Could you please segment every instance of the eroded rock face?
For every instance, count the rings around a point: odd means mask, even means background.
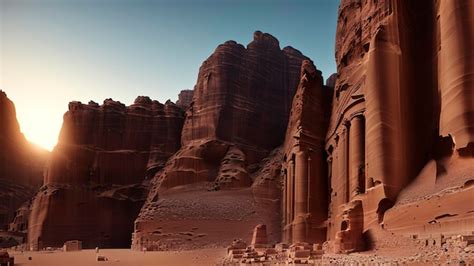
[[[163,167],[166,161],[180,146],[180,133],[184,118],[182,109],[170,102],[162,104],[147,97],[140,96],[128,107],[119,102],[107,98],[101,106],[93,102],[86,104],[71,102],[65,116],[58,143],[53,152],[46,171],[44,185],[33,200],[29,228],[29,243],[31,247],[60,246],[68,239],[81,239],[85,248],[102,247],[130,247],[130,236],[133,229],[133,222],[142,206],[147,193],[147,187],[142,184],[146,176],[152,176]]]
[[[211,138],[270,150],[281,144],[285,131],[292,98],[298,82],[298,74],[302,59],[308,59],[298,51],[290,47],[286,47],[281,51],[278,41],[271,35],[257,31],[254,35],[254,40],[246,47],[233,41],[229,41],[217,47],[215,51],[203,64],[200,68],[198,79],[195,89],[194,104],[188,112],[183,130],[182,141],[184,145],[196,140]]]
[[[179,93],[178,98],[177,102],[176,100],[176,105],[180,107],[184,110],[186,110],[191,104],[193,99],[194,91],[195,90],[183,90]]]
[[[273,187],[265,190],[260,187],[250,188],[256,179],[255,174],[261,166],[261,160],[282,143],[288,120],[291,101],[298,83],[301,62],[307,58],[294,48],[288,47],[280,49],[278,40],[269,34],[257,31],[254,35],[254,40],[246,47],[233,41],[229,41],[217,47],[215,51],[201,66],[195,88],[193,101],[187,111],[181,139],[183,146],[168,162],[164,169],[155,175],[152,189],[136,223],[132,248],[141,249],[191,248],[196,245],[209,245],[212,239],[219,238],[212,244],[227,245],[230,235],[249,241],[252,228],[258,223],[268,224],[269,237],[270,241],[277,241],[280,235],[278,216],[280,195],[275,195]],[[179,224],[183,231],[188,231],[187,224],[192,222],[176,217],[186,217],[193,211],[181,207],[177,207],[182,213],[170,213],[164,206],[184,206],[190,204],[188,198],[192,193],[205,195],[194,199],[194,205],[202,206],[205,213],[197,214],[193,222],[200,225],[206,236],[187,242],[167,224]],[[231,212],[234,204],[237,213],[241,207],[244,212],[229,216],[228,222],[219,221],[223,212]],[[229,231],[224,234],[217,229],[209,230],[212,224]],[[251,195],[260,191],[265,191],[263,197]],[[209,198],[214,198],[223,203],[209,202]],[[241,220],[239,228],[230,228]],[[184,245],[176,244],[182,240]],[[251,215],[245,214],[249,210]]]
[[[43,169],[49,153],[44,150],[29,143],[20,131],[13,102],[7,98],[6,93],[0,90],[0,190],[0,230],[6,230],[9,223],[13,221],[15,211],[24,203],[30,199],[41,185],[43,178]]]
[[[328,216],[327,199],[327,173],[326,158],[324,150],[324,143],[330,111],[333,88],[323,85],[323,79],[320,71],[316,69],[312,62],[305,60],[301,67],[300,80],[296,94],[293,100],[292,108],[284,145],[283,176],[284,181],[283,196],[283,242],[290,243],[306,242],[311,243],[323,243],[326,239],[326,230],[324,223]]]
[[[473,178],[473,106],[472,82],[474,73],[472,46],[474,4],[470,1],[435,1],[431,0],[415,1],[384,0],[380,1],[344,0],[340,3],[336,42],[336,58],[338,69],[330,123],[326,138],[330,187],[328,230],[329,245],[337,252],[347,252],[363,249],[371,244],[362,242],[362,235],[368,235],[370,231],[383,226],[386,230],[406,236],[424,237],[437,234],[462,234],[473,229],[474,216],[469,208],[456,203],[467,199],[470,192],[468,184]]]

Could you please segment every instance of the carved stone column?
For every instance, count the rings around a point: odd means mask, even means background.
[[[293,159],[290,159],[288,169],[288,182],[289,186],[288,193],[288,199],[287,203],[288,207],[288,214],[289,212],[288,219],[288,224],[292,223],[292,222],[294,218],[294,163]]]
[[[300,151],[296,153],[295,162],[295,214],[293,230],[293,243],[306,241],[306,226],[307,222],[306,220],[308,201],[307,203],[308,195],[308,166],[307,151]]]
[[[282,214],[283,226],[285,226],[288,222],[288,211],[287,206],[288,198],[287,200],[288,194],[288,173],[287,169],[284,169],[284,184],[282,194],[283,194],[282,197],[283,200],[282,205]]]
[[[351,121],[349,136],[349,166],[350,164],[349,173],[349,181],[350,187],[349,191],[351,199],[358,194],[364,191],[364,185],[365,179],[361,179],[362,172],[364,167],[365,159],[365,147],[364,140],[365,136],[364,129],[364,119],[360,116],[355,116]]]
[[[339,162],[339,171],[338,169],[339,177],[339,182],[340,182],[339,186],[340,200],[340,204],[348,202],[348,162],[347,131],[348,131],[346,125],[342,125],[343,128],[341,134],[338,146]]]
[[[307,213],[308,186],[308,157],[306,151],[300,151],[296,154],[295,171],[295,214],[298,215]]]

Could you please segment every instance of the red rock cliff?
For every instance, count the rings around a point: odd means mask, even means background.
[[[16,116],[15,108],[13,102],[8,99],[5,92],[0,91],[0,189],[0,229],[4,230],[9,223],[13,221],[14,213],[22,204],[30,199],[41,185],[43,178],[43,170],[48,154],[48,152],[27,142],[20,129]]]
[[[184,110],[186,110],[191,104],[193,99],[194,91],[195,90],[181,90],[178,96],[178,100],[176,101],[176,105],[180,107]]]
[[[472,208],[455,202],[472,199],[472,188],[469,184],[473,178],[473,117],[474,97],[472,91],[473,71],[473,2],[468,0],[418,1],[386,0],[377,1],[357,0],[344,0],[340,3],[336,41],[336,58],[338,69],[329,127],[326,137],[326,149],[328,156],[328,181],[330,185],[329,217],[327,223],[328,251],[347,252],[373,247],[379,242],[373,233],[382,228],[407,236],[423,238],[462,233],[472,231]]]
[[[193,102],[187,111],[181,139],[183,146],[168,162],[164,169],[155,176],[153,187],[136,223],[132,247],[138,249],[145,247],[151,250],[173,248],[190,248],[218,243],[228,243],[237,235],[249,239],[253,227],[261,222],[269,225],[269,236],[272,241],[276,241],[280,238],[278,214],[280,194],[273,191],[279,188],[279,167],[261,161],[272,150],[282,144],[286,128],[293,95],[298,84],[300,67],[303,60],[307,58],[294,48],[288,47],[280,49],[278,40],[269,34],[256,31],[252,42],[245,47],[233,41],[229,41],[217,47],[215,51],[201,66],[194,92]],[[263,175],[276,182],[270,180],[268,190],[259,185],[251,187],[256,179],[260,185],[265,182]],[[200,229],[188,235],[181,235],[177,230],[186,231],[192,229],[192,223]],[[275,151],[267,161],[272,162],[282,154]],[[212,224],[217,224],[220,229],[212,230]],[[271,198],[260,201],[254,198]],[[206,237],[197,237],[200,233]]]
[[[136,217],[146,195],[146,188],[142,184],[146,176],[151,176],[163,166],[165,162],[180,146],[180,133],[183,121],[183,111],[171,102],[163,104],[145,97],[138,97],[132,105],[127,107],[119,102],[107,98],[101,106],[91,101],[88,105],[77,102],[70,102],[68,111],[64,116],[64,120],[58,143],[53,152],[46,171],[44,185],[33,201],[29,227],[29,245],[34,248],[48,246],[61,246],[66,240],[77,239],[82,241],[84,247],[126,247],[130,245],[130,237],[133,227],[133,221]]]

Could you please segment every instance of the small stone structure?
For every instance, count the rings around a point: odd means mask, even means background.
[[[76,240],[69,240],[71,241],[66,241],[63,246],[63,251],[67,252],[70,251],[81,251],[82,249],[82,241]]]
[[[259,224],[254,228],[252,240],[251,245],[252,248],[264,248],[268,246],[267,236],[266,225],[262,224]]]

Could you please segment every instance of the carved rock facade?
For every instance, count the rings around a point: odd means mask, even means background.
[[[349,252],[366,249],[378,244],[376,231],[380,229],[412,238],[441,238],[454,234],[472,234],[474,223],[472,204],[461,203],[473,200],[472,184],[474,179],[474,130],[474,100],[473,87],[474,73],[473,32],[474,3],[467,1],[443,0],[410,1],[392,0],[371,1],[367,0],[344,0],[340,3],[336,43],[336,58],[338,69],[329,124],[324,144],[327,155],[327,173],[329,200],[327,225],[327,250],[337,252]],[[286,158],[287,184],[284,189],[290,199],[282,209],[291,211],[282,218],[288,226],[290,220],[292,227],[285,227],[288,242],[323,242],[323,237],[316,239],[311,236],[301,217],[311,217],[300,205],[311,200],[311,186],[302,182],[299,176],[310,176],[302,181],[317,179],[324,166],[313,172],[303,164],[308,161],[308,152],[299,151],[292,157]],[[317,136],[321,134],[319,128],[311,128],[310,124],[300,130],[303,134]],[[287,138],[285,146],[299,142]],[[315,115],[313,119],[315,125],[323,125]],[[317,98],[313,103],[318,106]]]
[[[324,146],[333,89],[323,85],[322,73],[307,59],[301,66],[300,81],[297,91],[294,97],[284,145],[285,153],[283,168],[284,181],[283,202],[283,241],[292,243],[305,242],[322,242],[326,240],[327,200],[327,171]]]

